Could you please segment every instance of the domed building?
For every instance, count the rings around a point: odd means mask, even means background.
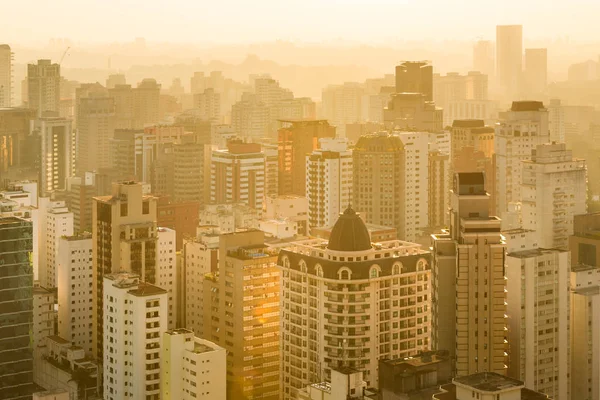
[[[331,369],[349,368],[362,371],[368,387],[378,387],[377,360],[385,358],[391,359],[408,357],[430,349],[431,331],[431,310],[430,253],[418,244],[396,240],[372,244],[366,224],[350,206],[340,216],[333,228],[329,240],[313,239],[296,242],[279,253],[278,264],[281,269],[281,349],[280,353],[281,387],[284,399],[295,399],[298,390],[314,383],[331,379]]]

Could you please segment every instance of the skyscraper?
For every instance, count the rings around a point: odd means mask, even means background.
[[[457,173],[454,178],[451,196],[450,229],[448,233],[433,235],[433,327],[435,348],[448,349],[455,360],[455,372],[458,377],[481,371],[496,372],[505,375],[507,365],[506,300],[504,276],[505,263],[504,259],[505,245],[500,229],[501,219],[489,215],[489,196],[485,190],[485,177],[483,173]]]
[[[53,201],[48,198],[39,198],[39,251],[40,261],[38,278],[41,285],[46,288],[56,288],[58,284],[57,262],[58,262],[58,247],[61,236],[73,236],[73,214],[68,209],[64,201]]]
[[[159,399],[161,390],[160,386],[162,337],[167,328],[167,293],[164,289],[140,281],[139,275],[127,273],[108,274],[103,277],[104,297],[103,311],[104,337],[103,377],[104,389],[104,398],[108,400],[116,400],[128,398]]]
[[[306,156],[307,163],[306,168],[306,196],[308,200],[308,212],[309,224],[310,228],[323,227],[331,227],[336,222],[339,215],[352,201],[353,172],[352,165],[352,153],[348,148],[348,144],[346,139],[321,138],[320,143],[320,148],[314,150],[311,154]]]
[[[0,47],[0,108],[10,107],[12,103],[12,87],[13,83],[12,79],[13,55],[12,51],[9,45],[3,43]]]
[[[549,142],[548,111],[540,101],[514,101],[511,109],[501,114],[499,122],[496,126],[494,138],[494,149],[496,157],[496,199],[497,213],[501,214],[508,211],[509,203],[521,202],[522,163],[520,162],[531,158],[531,152],[537,145]]]
[[[496,75],[497,81],[505,100],[516,100],[515,96],[520,95],[521,87],[523,68],[523,48],[522,25],[500,25],[496,27]]]
[[[50,60],[41,59],[37,64],[28,64],[27,73],[28,99],[28,104],[29,108],[36,110],[38,118],[43,116],[47,112],[52,112],[59,113],[60,109],[60,64],[52,64]]]
[[[547,48],[527,48],[525,52],[524,88],[529,96],[540,96],[546,93],[548,76]]]
[[[277,263],[277,252],[264,244],[264,233],[256,230],[249,230],[220,236],[218,273],[205,275],[203,283],[203,337],[226,349],[228,354],[227,377],[227,397],[233,399],[247,398],[276,400],[280,398],[280,286],[280,273]]]
[[[554,249],[539,245],[538,238],[539,232],[516,229],[502,232],[507,240],[506,273],[506,287],[509,298],[507,308],[509,340],[510,348],[509,352],[508,376],[524,381],[527,387],[546,394],[552,399],[569,399],[570,387],[570,297],[570,253],[566,250]]]
[[[92,235],[88,233],[75,236],[63,236],[59,239],[58,248],[58,255],[56,263],[57,275],[59,284],[57,290],[58,316],[58,335],[70,341],[75,345],[83,348],[87,354],[92,354],[92,340],[90,336],[93,320],[93,286]]]
[[[279,195],[283,195],[292,194],[302,196],[306,196],[306,155],[311,153],[318,148],[320,138],[333,138],[336,134],[336,128],[332,126],[325,120],[307,120],[295,121],[291,121],[280,121],[285,125],[278,130],[279,162]]]
[[[522,179],[521,196],[522,228],[537,231],[539,248],[554,248],[567,249],[569,236],[573,234],[573,216],[587,213],[587,179],[586,160],[573,158],[572,151],[567,149],[565,143],[547,143],[538,146],[532,151],[531,159],[522,161]]]
[[[481,72],[489,77],[493,77],[495,72],[494,57],[494,45],[492,41],[486,40],[478,40],[473,47],[473,70]]]
[[[241,203],[262,210],[265,193],[265,155],[261,150],[261,145],[253,143],[244,143],[240,141],[228,141],[228,150],[213,150],[212,155],[210,188],[212,204]]]
[[[571,289],[571,312],[570,316],[571,332],[571,399],[593,400],[600,397],[600,343],[597,339],[600,335],[600,275],[600,237],[598,233],[600,229],[600,213],[574,216],[574,235],[570,237],[571,263],[570,285]]]
[[[408,357],[431,348],[431,298],[430,253],[417,244],[397,240],[385,241],[372,245],[365,223],[351,208],[347,208],[335,224],[329,240],[315,239],[297,242],[279,252],[278,264],[281,268],[281,371],[282,399],[295,399],[298,391],[311,383],[331,380],[331,369],[348,368],[361,370],[368,387],[378,387],[378,360]]]
[[[75,135],[72,129],[72,121],[64,118],[52,117],[54,118],[41,118],[34,121],[34,129],[40,138],[41,146],[41,151],[39,188],[41,196],[47,196],[52,192],[60,190],[65,190],[67,186],[67,179],[74,175],[75,171]]]
[[[86,172],[97,171],[102,168],[107,168],[111,167],[110,156],[110,139],[114,136],[115,124],[115,100],[109,97],[105,89],[99,85],[94,87],[84,87],[77,89],[76,104],[76,120],[78,133],[77,138],[76,165],[77,173],[81,176]]]
[[[142,184],[133,182],[113,183],[113,192],[111,196],[94,197],[92,230],[93,238],[93,260],[94,264],[93,273],[93,305],[96,316],[93,328],[93,351],[95,356],[102,360],[103,348],[103,316],[102,312],[105,299],[103,293],[103,277],[108,274],[120,272],[129,272],[139,275],[145,282],[156,283],[157,249],[156,198],[143,194]],[[167,315],[165,311],[164,316],[166,322]]]
[[[5,399],[23,400],[30,399],[33,391],[33,362],[31,342],[33,315],[33,271],[31,259],[33,248],[32,233],[32,222],[16,217],[1,217],[0,222],[0,284],[2,288],[2,307],[0,311],[0,383],[0,398]]]
[[[420,93],[424,95],[425,101],[433,101],[433,84],[432,80],[433,76],[433,68],[428,61],[406,61],[396,67],[395,71],[396,75],[396,93]]]

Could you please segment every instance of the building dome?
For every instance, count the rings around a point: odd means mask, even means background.
[[[348,252],[368,250],[372,248],[370,239],[370,235],[364,222],[352,208],[348,207],[339,217],[332,230],[327,248],[331,250]]]

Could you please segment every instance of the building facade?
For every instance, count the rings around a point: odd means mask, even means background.
[[[279,253],[278,265],[281,269],[281,392],[284,399],[295,399],[299,391],[312,382],[320,382],[332,379],[331,370],[342,367],[360,369],[363,373],[367,387],[378,387],[377,360],[385,358],[405,358],[431,348],[431,310],[429,253],[417,244],[394,240],[372,245],[366,225],[352,209],[348,208],[340,216],[333,229],[328,242],[318,239],[296,242]]]

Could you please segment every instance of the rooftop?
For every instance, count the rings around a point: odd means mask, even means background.
[[[474,128],[482,127],[486,126],[484,120],[474,119],[462,119],[460,120],[454,120],[452,124],[452,127],[468,128]]]
[[[168,291],[157,286],[152,285],[144,282],[140,282],[137,288],[129,290],[128,293],[138,297],[153,296],[153,295],[164,294]]]
[[[538,256],[545,254],[556,252],[566,252],[569,250],[565,250],[556,248],[544,249],[546,248],[535,248],[537,249],[532,249],[520,251],[512,252],[508,253],[509,256],[517,258],[528,258]]]
[[[354,210],[349,206],[339,217],[331,232],[327,248],[331,250],[340,251],[346,251],[350,252],[367,250],[372,248],[371,240],[369,232],[364,222]]]
[[[497,373],[489,372],[480,372],[482,373],[477,373],[466,376],[456,378],[452,381],[456,384],[460,384],[483,392],[497,392],[504,391],[508,389],[524,388],[524,383],[521,381],[501,375]]]
[[[542,101],[513,101],[511,108],[511,111],[523,112],[526,111],[535,111],[546,110]]]

